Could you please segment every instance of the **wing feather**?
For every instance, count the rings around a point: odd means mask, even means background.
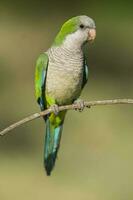
[[[88,67],[85,57],[84,60],[84,65],[83,78],[82,89],[84,87],[88,80],[88,73],[89,75],[88,71]]]
[[[45,104],[45,97],[44,93],[45,87],[46,77],[48,65],[48,55],[46,53],[42,53],[38,58],[36,63],[35,76],[35,93],[36,99],[41,108],[41,110],[44,110],[46,105]]]

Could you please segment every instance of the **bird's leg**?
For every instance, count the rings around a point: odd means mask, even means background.
[[[54,104],[50,106],[50,108],[56,116],[58,115],[59,111],[59,106],[56,104]]]
[[[75,108],[76,112],[77,110],[81,112],[84,110],[85,105],[84,100],[78,99],[74,101],[74,104],[77,105],[77,108]]]

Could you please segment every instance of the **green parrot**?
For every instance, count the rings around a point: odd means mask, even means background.
[[[50,175],[52,170],[54,166],[60,144],[60,142],[64,120],[66,113],[66,111],[59,112],[59,106],[68,104],[77,103],[79,110],[83,110],[84,106],[84,102],[82,100],[80,101],[77,100],[80,95],[82,90],[88,79],[88,68],[83,51],[83,46],[89,41],[93,41],[96,36],[96,28],[94,20],[87,16],[77,16],[70,19],[64,23],[56,37],[51,47],[45,52],[41,54],[37,60],[36,64],[35,77],[35,91],[36,99],[42,111],[50,107],[52,108],[53,112],[44,117],[46,124],[46,129],[44,151],[44,164],[46,171],[47,175]]]

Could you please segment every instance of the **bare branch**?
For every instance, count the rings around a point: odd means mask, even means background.
[[[19,126],[36,119],[46,115],[52,112],[53,112],[53,110],[49,108],[49,109],[43,111],[38,113],[33,114],[13,124],[6,128],[0,132],[0,136],[2,136]],[[100,105],[106,105],[123,104],[133,104],[133,99],[115,99],[113,100],[107,100],[91,101],[85,101],[85,107],[88,107]],[[59,111],[68,110],[73,110],[79,107],[78,106],[77,104],[70,104],[72,105],[67,105],[61,106],[59,107]]]

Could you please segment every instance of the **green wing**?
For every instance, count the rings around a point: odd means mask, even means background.
[[[87,63],[85,57],[84,60],[84,65],[83,78],[82,89],[84,87],[88,80],[88,68]]]
[[[45,97],[44,93],[45,87],[46,76],[48,65],[48,55],[46,53],[42,53],[37,60],[36,64],[35,75],[35,93],[36,99],[42,110],[45,108]]]

